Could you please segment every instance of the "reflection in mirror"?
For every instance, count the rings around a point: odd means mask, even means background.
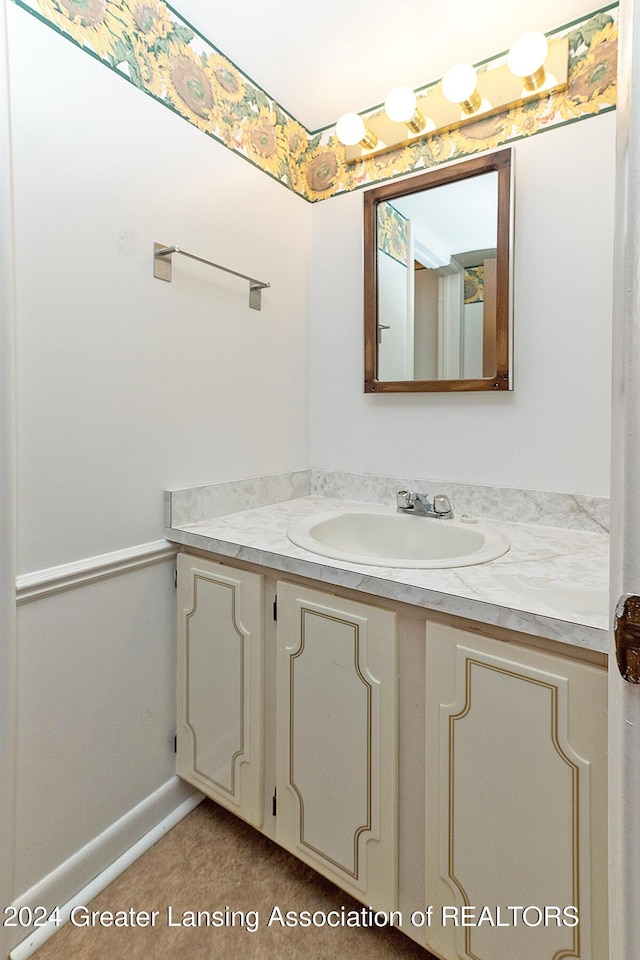
[[[510,154],[508,150],[373,190],[365,196],[365,368],[365,391],[509,389],[509,314]]]
[[[497,173],[490,173],[378,204],[377,213],[378,256],[378,377],[382,380],[421,380],[478,378],[495,376],[495,349],[489,349],[495,341],[495,273],[497,234]]]

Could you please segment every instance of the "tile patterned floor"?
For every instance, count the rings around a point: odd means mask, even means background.
[[[378,929],[363,927],[285,927],[276,919],[270,927],[267,923],[275,906],[285,911],[363,910],[362,906],[255,830],[211,802],[204,801],[86,907],[90,911],[126,912],[127,921],[137,913],[138,926],[81,926],[68,923],[34,954],[34,960],[194,960],[356,960],[427,960],[431,955],[394,928]],[[191,913],[218,911],[224,919],[226,910],[227,925],[216,927],[169,925],[192,919]],[[151,916],[157,910],[153,927],[140,925],[145,919],[141,911]],[[76,924],[85,916],[76,910]],[[230,912],[235,912],[234,925],[230,925]]]

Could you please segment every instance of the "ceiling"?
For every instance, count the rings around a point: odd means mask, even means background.
[[[208,0],[172,0],[175,10],[310,131],[333,124],[346,111],[361,112],[382,102],[390,88],[401,83],[415,88],[439,79],[452,64],[465,60],[476,63],[507,50],[516,37],[527,30],[550,31],[598,10],[596,0],[403,0],[344,0],[335,4],[304,2],[297,0],[237,0],[232,4],[213,4]]]

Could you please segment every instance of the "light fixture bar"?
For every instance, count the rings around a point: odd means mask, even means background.
[[[388,152],[441,131],[453,129],[482,118],[503,112],[508,108],[541,99],[550,93],[565,89],[568,85],[569,40],[566,36],[549,42],[549,50],[544,66],[546,81],[542,87],[529,92],[523,84],[523,79],[512,74],[507,64],[507,56],[503,57],[488,66],[486,70],[477,70],[477,95],[482,105],[471,115],[464,114],[460,103],[453,104],[443,96],[441,83],[434,84],[423,96],[418,95],[416,108],[419,114],[433,121],[432,129],[415,132],[404,122],[393,121],[383,112],[364,117],[367,127],[377,138],[377,145],[367,150],[360,143],[345,147],[346,162],[353,163],[366,157]]]

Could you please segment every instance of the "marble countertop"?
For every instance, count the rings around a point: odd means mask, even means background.
[[[307,496],[169,528],[166,532],[167,539],[175,543],[381,597],[602,652],[608,650],[608,536],[598,533],[529,524],[481,519],[481,523],[499,530],[511,541],[511,549],[501,557],[488,563],[444,569],[391,568],[351,563],[322,557],[294,545],[285,534],[290,524],[310,514],[350,507],[364,507],[364,503],[319,496]],[[416,523],[441,522],[416,518]]]

